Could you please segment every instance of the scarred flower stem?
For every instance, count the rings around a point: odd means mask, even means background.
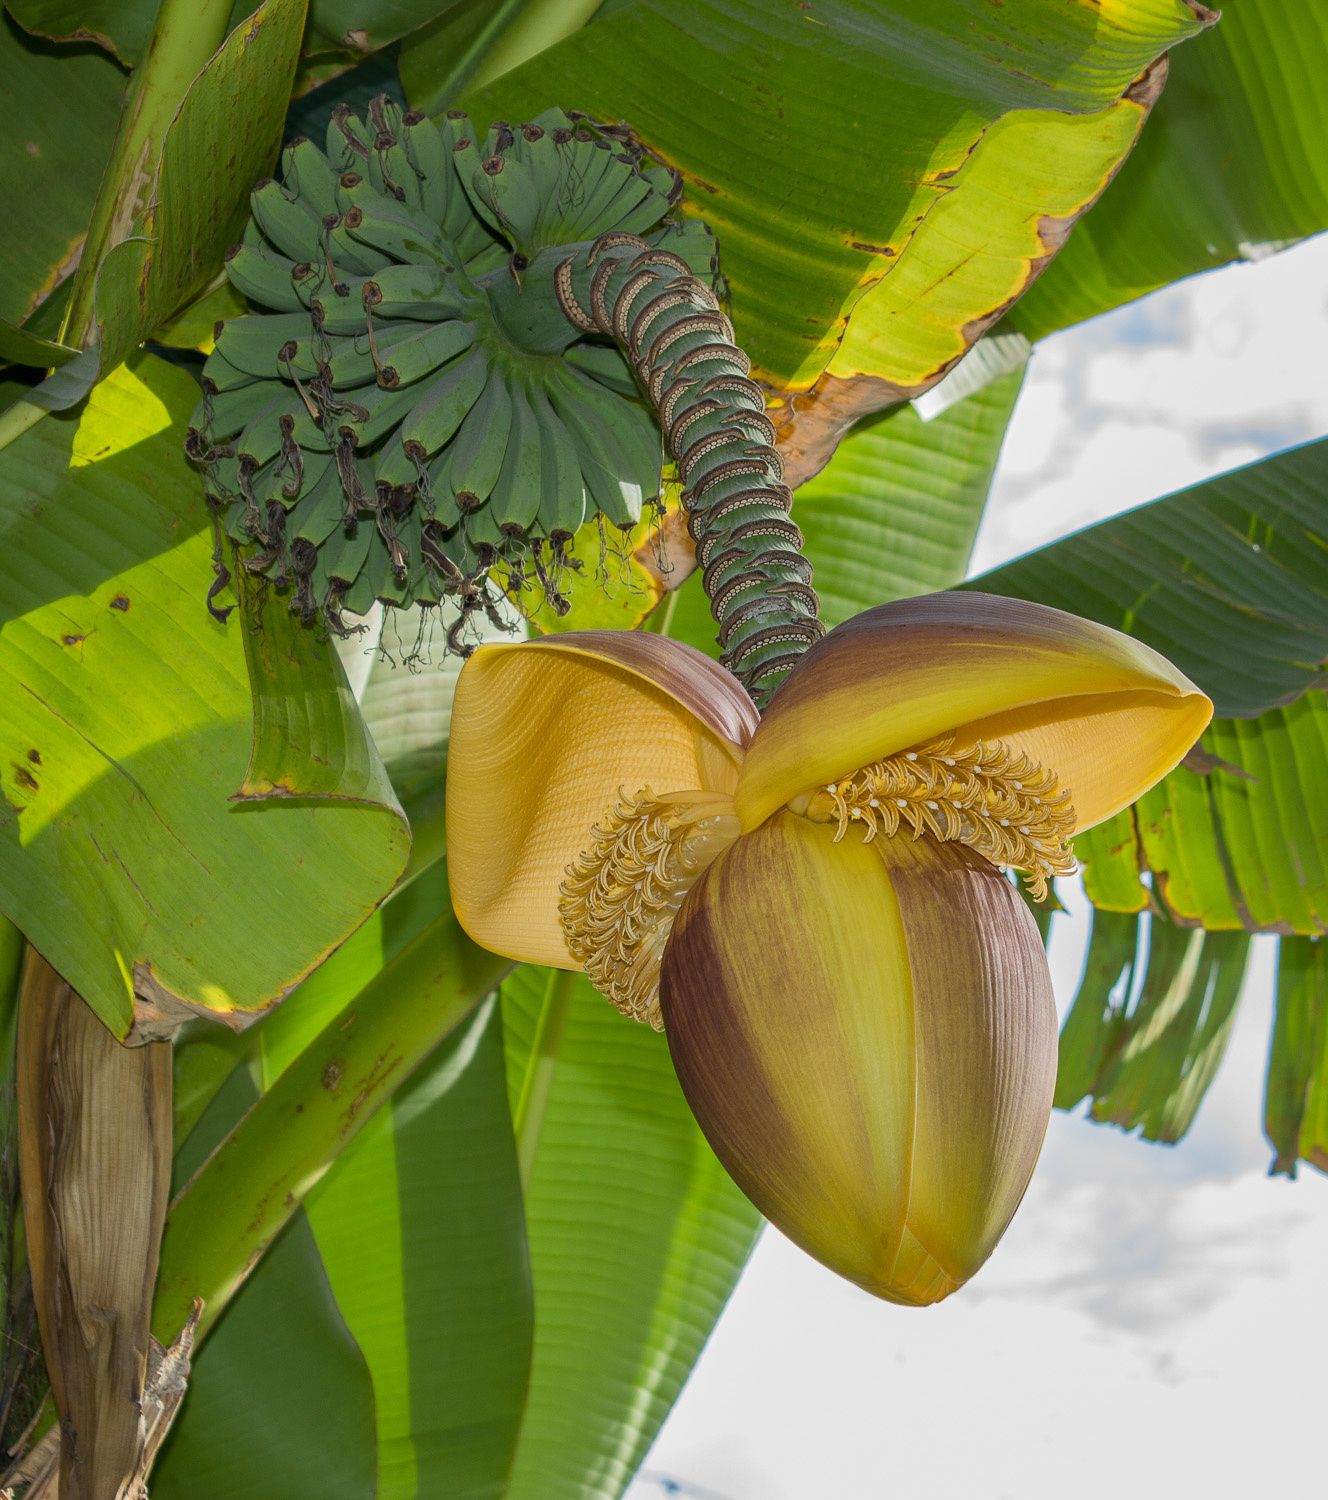
[[[750,379],[750,360],[735,343],[732,326],[711,288],[694,276],[681,258],[628,233],[608,233],[558,265],[554,282],[559,305],[575,328],[611,337],[625,351],[658,414],[661,430],[681,475],[685,510],[723,653],[722,660],[760,708],[764,707],[803,653],[824,636],[810,563],[802,554],[802,534],[790,518],[792,492],[782,481],[783,469],[761,387]]]

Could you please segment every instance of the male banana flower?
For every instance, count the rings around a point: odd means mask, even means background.
[[[481,944],[516,959],[585,970],[623,1012],[663,1027],[684,1092],[713,1149],[744,1192],[783,1232],[826,1265],[883,1299],[922,1306],[959,1288],[989,1256],[1027,1187],[1049,1118],[1058,1051],[1051,985],[1035,922],[1003,868],[1025,869],[1037,894],[1051,874],[1073,868],[1068,838],[1129,804],[1177,764],[1210,719],[1211,703],[1156,651],[1102,626],[1032,603],[972,594],[938,594],[876,607],[837,628],[804,656],[761,717],[730,675],[693,648],[649,633],[589,632],[480,648],[461,671],[452,718],[447,813],[452,898],[463,926]]]

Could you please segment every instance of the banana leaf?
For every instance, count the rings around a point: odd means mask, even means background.
[[[1328,226],[1328,105],[1321,82],[1328,68],[1328,17],[1321,6],[1290,0],[1244,0],[1225,8],[1219,25],[1171,54],[1171,77],[1139,144],[1092,214],[1078,228],[1059,258],[1005,321],[1034,340],[1180,279],[1236,260],[1257,260]]]
[[[1207,23],[1180,0],[1131,0],[1089,13],[1035,0],[1017,10],[896,0],[867,9],[845,0],[785,11],[751,0],[610,0],[585,28],[462,101],[479,120],[529,118],[555,101],[605,120],[627,120],[648,147],[682,173],[688,212],[705,216],[719,237],[738,337],[782,407],[782,444],[793,484],[817,471],[852,420],[934,384],[1042,269],[1132,146],[1163,80],[1154,60]]]
[[[48,417],[0,453],[0,675],[9,709],[4,720],[5,801],[0,807],[0,907],[121,1036],[147,1014],[209,1012],[239,1023],[280,999],[369,915],[405,864],[409,835],[388,785],[355,784],[368,801],[288,799],[279,804],[231,804],[251,751],[251,706],[242,622],[217,623],[203,604],[212,580],[212,541],[195,474],[180,448],[197,389],[185,374],[145,355],[101,385],[79,418]],[[331,675],[321,688],[308,676],[304,685],[331,711],[346,704]],[[326,653],[321,670],[335,674],[335,659]]]

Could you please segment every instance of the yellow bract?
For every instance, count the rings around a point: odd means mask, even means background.
[[[735,800],[744,828],[750,831],[803,790],[852,774],[861,767],[949,732],[958,747],[999,740],[1054,772],[1073,800],[1079,830],[1093,825],[1130,803],[1164,776],[1197,740],[1213,711],[1207,698],[1156,651],[1105,626],[1025,601],[968,593],[944,593],[893,602],[865,612],[832,631],[785,683],[766,712],[743,766]]]
[[[590,839],[590,830],[620,798],[647,785],[663,790],[734,791],[743,749],[758,722],[755,709],[730,676],[702,654],[660,637],[634,632],[587,632],[514,645],[483,646],[469,659],[458,680],[451,727],[446,811],[451,893],[459,920],[473,939],[490,949],[525,961],[580,968],[567,946],[558,911],[560,883]]]

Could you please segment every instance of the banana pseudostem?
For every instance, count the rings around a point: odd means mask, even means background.
[[[662,432],[679,469],[688,524],[718,632],[723,662],[762,708],[802,655],[823,636],[810,563],[801,553],[802,535],[790,518],[792,492],[782,481],[782,466],[761,388],[749,378],[750,360],[735,343],[732,327],[713,292],[674,254],[627,233],[613,231],[559,264],[554,282],[559,306],[575,328],[613,337],[626,352],[657,411]]]

